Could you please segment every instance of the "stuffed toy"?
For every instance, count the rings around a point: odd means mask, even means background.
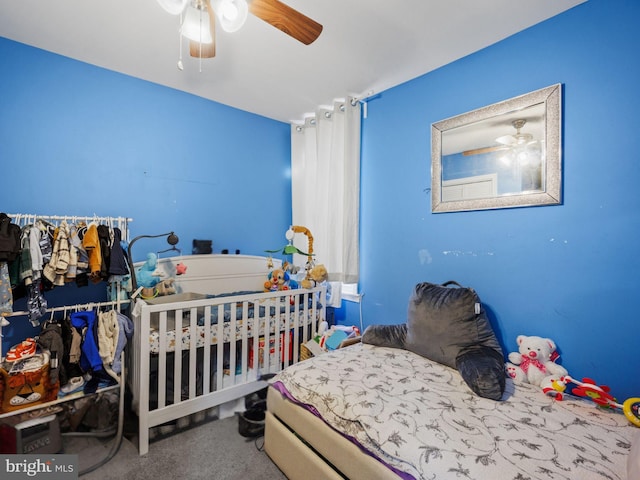
[[[511,352],[508,356],[509,362],[506,363],[507,374],[512,378],[515,383],[529,383],[541,387],[545,393],[554,395],[557,399],[561,399],[564,391],[560,382],[563,376],[568,375],[567,370],[554,361],[558,356],[555,343],[551,339],[534,336],[519,335],[516,340],[518,345],[518,352]]]
[[[176,289],[174,284],[176,280],[173,278],[168,278],[161,281],[155,285],[155,291],[158,296],[172,295],[176,293]]]
[[[141,267],[136,270],[136,280],[138,285],[147,288],[151,288],[161,281],[161,274],[156,271],[157,267],[157,255],[154,253],[148,253],[146,261]]]
[[[403,324],[387,325],[369,325],[363,334],[362,342],[378,346],[405,349],[434,361],[458,370],[462,378],[472,391],[482,397],[501,401],[505,388],[504,358],[501,348],[476,292],[470,288],[461,286],[456,282],[450,281],[441,285],[425,282],[416,285],[409,300],[407,322]]]
[[[308,289],[313,288],[319,284],[325,282],[328,278],[328,273],[324,265],[318,264],[311,269],[308,273],[307,277],[301,281],[302,288]]]
[[[275,269],[268,273],[267,281],[264,282],[264,290],[265,292],[286,290],[298,288],[297,282],[291,278],[288,272],[282,269]]]

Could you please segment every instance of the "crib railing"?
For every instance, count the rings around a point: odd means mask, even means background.
[[[300,346],[317,334],[320,322],[325,319],[326,287],[319,286],[309,290],[301,289],[285,291],[217,297],[154,305],[139,301],[133,311],[134,336],[128,351],[129,374],[128,379],[133,398],[133,406],[139,417],[139,453],[143,455],[148,452],[149,428],[242,398],[266,386],[263,375],[277,372],[300,360]]]

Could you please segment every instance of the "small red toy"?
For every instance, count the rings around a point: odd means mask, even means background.
[[[640,398],[629,398],[622,404],[618,403],[614,397],[609,393],[610,389],[607,385],[597,385],[595,381],[589,378],[583,378],[582,382],[577,380],[566,374],[561,380],[565,384],[569,382],[579,385],[572,389],[572,394],[590,399],[599,406],[605,408],[620,408],[631,423],[636,426],[640,427]]]

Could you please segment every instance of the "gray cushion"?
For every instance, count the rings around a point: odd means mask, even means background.
[[[379,346],[406,349],[437,362],[457,369],[471,390],[480,396],[500,401],[505,389],[504,357],[501,348],[479,299],[474,290],[450,281],[440,285],[425,282],[416,285],[409,302],[407,323],[394,325],[370,325],[364,332],[361,342]]]
[[[479,298],[473,289],[461,287],[456,282],[450,282],[440,285],[425,282],[417,284],[409,300],[407,326],[406,349],[435,361],[455,368],[458,355],[479,346],[492,348],[502,355],[502,350],[484,311]],[[449,285],[456,285],[452,289]]]

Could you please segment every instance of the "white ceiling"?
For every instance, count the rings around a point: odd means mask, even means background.
[[[305,46],[252,15],[242,29],[234,34],[216,29],[216,58],[202,60],[202,71],[199,73],[199,60],[188,57],[188,44],[184,43],[183,72],[176,67],[179,56],[178,17],[169,15],[153,0],[3,0],[0,4],[0,36],[111,70],[194,94],[208,99],[284,122],[298,122],[320,105],[330,104],[334,98],[381,92],[481,49],[581,3],[586,0],[282,0],[287,4],[322,24],[323,32],[313,44]]]

